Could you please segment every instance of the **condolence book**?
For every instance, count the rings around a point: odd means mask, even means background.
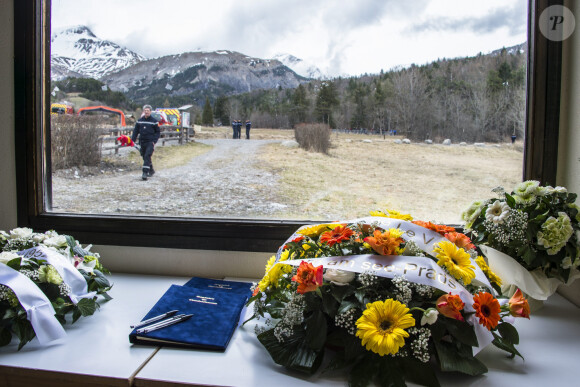
[[[193,315],[191,318],[170,326],[144,333],[137,333],[138,329],[147,328],[147,326],[134,329],[129,336],[130,342],[135,344],[158,345],[208,349],[225,351],[239,321],[241,311],[248,297],[250,284],[247,284],[247,292],[233,291],[229,289],[209,287],[206,283],[202,283],[202,287],[172,285],[141,321],[178,309],[179,314]]]

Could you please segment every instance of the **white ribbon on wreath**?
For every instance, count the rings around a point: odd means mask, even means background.
[[[88,292],[87,283],[85,279],[79,271],[74,266],[69,259],[60,253],[43,246],[38,246],[30,249],[24,250],[17,253],[25,259],[29,258],[42,259],[46,260],[51,265],[55,268],[64,281],[71,289],[69,296],[74,304],[77,304],[80,299],[85,298],[91,298],[95,296],[97,292]]]
[[[0,283],[12,289],[20,303],[27,313],[27,317],[31,324],[41,345],[45,344],[66,336],[66,332],[55,316],[55,312],[50,301],[34,282],[24,275],[3,263],[0,263]]]

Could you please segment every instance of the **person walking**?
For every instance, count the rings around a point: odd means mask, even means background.
[[[249,140],[250,138],[250,134],[251,124],[250,120],[246,120],[245,124],[246,130],[246,139]]]
[[[140,153],[143,159],[142,176],[142,180],[146,180],[155,173],[152,162],[152,155],[154,151],[154,147],[160,136],[160,129],[157,121],[151,114],[152,109],[150,105],[143,105],[143,114],[140,119],[136,122],[131,139],[134,143],[139,137]]]

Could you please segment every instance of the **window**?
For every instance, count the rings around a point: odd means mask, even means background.
[[[50,149],[50,138],[44,129],[49,121],[50,112],[48,78],[49,53],[47,47],[50,2],[38,0],[15,1],[15,67],[16,147],[18,186],[18,224],[41,230],[53,228],[83,240],[89,240],[97,244],[124,245],[242,251],[272,251],[303,222],[293,221],[221,219],[196,219],[157,217],[83,215],[59,214],[44,211],[50,201],[51,180],[46,178],[47,174],[45,149]],[[558,138],[561,51],[561,43],[546,40],[539,32],[536,22],[542,10],[557,1],[530,1],[529,9],[527,118],[526,133],[527,138],[524,156],[524,179],[539,179],[547,183],[554,183],[556,169],[555,158],[546,156],[556,154]]]

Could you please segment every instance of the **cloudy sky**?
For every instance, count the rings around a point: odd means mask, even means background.
[[[227,49],[262,58],[270,58],[279,53],[288,53],[314,64],[329,75],[373,73],[413,63],[422,64],[441,58],[471,56],[526,42],[527,0],[270,0],[60,0],[52,0],[52,30],[75,25],[86,25],[101,39],[110,40],[149,58],[190,51]]]

